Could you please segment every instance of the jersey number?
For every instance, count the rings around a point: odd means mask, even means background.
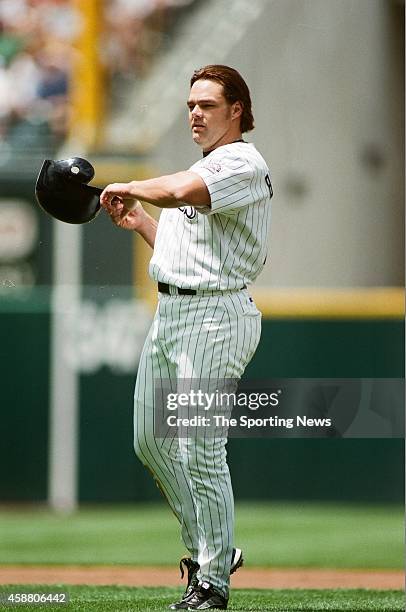
[[[268,187],[269,191],[270,198],[272,198],[273,194],[273,190],[269,174],[268,173],[265,177],[265,181]]]

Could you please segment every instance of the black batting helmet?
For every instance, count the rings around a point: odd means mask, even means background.
[[[58,220],[73,224],[80,224],[88,222],[95,218],[100,209],[100,197],[102,189],[86,184],[94,178],[94,169],[91,163],[81,157],[74,157],[64,160],[44,160],[36,181],[35,192],[38,203],[47,213]]]

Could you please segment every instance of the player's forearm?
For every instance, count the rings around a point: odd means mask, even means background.
[[[186,171],[141,181],[133,181],[129,184],[131,193],[133,197],[161,208],[177,208],[183,204],[198,205],[210,205],[210,197],[203,181],[198,175]]]
[[[158,221],[146,213],[145,212],[145,217],[143,222],[140,226],[136,231],[147,243],[151,248],[154,248],[155,241],[157,230],[158,225]]]

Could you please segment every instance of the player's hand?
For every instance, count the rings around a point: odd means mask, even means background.
[[[100,201],[101,205],[105,208],[117,197],[121,198],[122,200],[127,199],[134,199],[136,196],[132,189],[132,183],[131,182],[127,183],[115,183],[107,185],[103,191],[100,197]]]
[[[103,207],[109,215],[113,223],[119,227],[134,231],[139,231],[141,228],[145,220],[146,214],[141,204],[137,199],[120,197],[116,195],[106,201],[106,199],[102,200],[103,193],[100,200]]]

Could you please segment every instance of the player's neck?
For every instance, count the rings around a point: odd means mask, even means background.
[[[233,135],[228,135],[228,137],[220,139],[215,145],[206,150],[202,150],[203,157],[207,156],[210,153],[219,147],[238,142],[244,142],[241,132],[240,132]]]

